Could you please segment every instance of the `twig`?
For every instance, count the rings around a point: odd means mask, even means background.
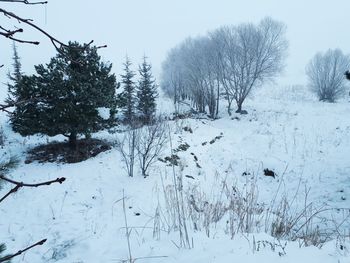
[[[15,187],[10,190],[7,194],[0,199],[0,203],[6,199],[7,197],[13,193],[17,192],[20,188],[25,187],[38,187],[47,185],[47,186],[52,184],[57,183],[61,184],[67,179],[63,177],[62,178],[58,178],[54,180],[44,182],[35,184],[29,184],[21,182],[16,181],[9,179],[2,175],[0,175],[0,180],[3,180],[7,182],[15,185]]]
[[[37,246],[40,246],[44,244],[47,240],[48,239],[44,239],[40,241],[22,250],[20,250],[14,254],[6,256],[2,258],[0,258],[0,262],[4,262],[8,261],[13,258],[18,256],[27,251]]]
[[[39,27],[33,23],[32,23],[30,19],[25,19],[21,17],[20,17],[13,13],[5,10],[5,9],[0,8],[0,12],[4,14],[6,16],[10,18],[13,18],[28,25],[32,27],[46,36],[53,42],[56,44],[58,44],[62,47],[68,47],[68,45],[63,43]],[[16,38],[15,41],[17,41]]]
[[[22,3],[28,5],[46,4],[49,2],[47,1],[31,2],[30,2],[27,0],[0,0],[0,2],[5,2],[18,3]]]

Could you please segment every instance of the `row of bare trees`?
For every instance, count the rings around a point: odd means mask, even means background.
[[[183,102],[190,101],[192,107],[201,112],[208,111],[211,118],[216,118],[219,110],[219,100],[222,95],[228,102],[228,114],[232,113],[232,102],[236,102],[238,113],[242,113],[242,106],[249,93],[255,88],[272,79],[283,70],[288,44],[285,36],[286,26],[282,23],[266,17],[258,25],[246,23],[235,26],[225,26],[211,32],[205,36],[187,39],[170,51],[162,67],[162,87],[166,94],[172,98],[175,105]]]

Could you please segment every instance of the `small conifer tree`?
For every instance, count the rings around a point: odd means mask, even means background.
[[[143,59],[143,63],[139,66],[139,70],[140,78],[137,89],[137,107],[138,113],[142,121],[147,124],[151,121],[155,114],[156,110],[156,98],[158,97],[157,86],[155,85],[155,81],[151,71],[152,69],[151,65],[147,61],[145,56]]]
[[[117,87],[116,79],[115,75],[111,73],[112,64],[100,62],[100,57],[97,53],[97,48],[88,46],[81,45],[76,42],[70,42],[69,47],[58,53],[48,64],[35,66],[37,74],[30,76],[22,75],[13,92],[16,101],[24,102],[17,104],[13,113],[10,117],[11,124],[14,130],[24,136],[36,134],[45,134],[49,136],[53,136],[61,134],[69,138],[69,144],[74,150],[77,145],[77,139],[80,134],[90,134],[111,125],[115,111],[116,105],[115,91]],[[110,110],[110,118],[107,119],[99,114],[99,108],[106,108]]]
[[[133,122],[135,118],[135,105],[136,101],[135,96],[135,84],[134,80],[135,74],[132,70],[131,68],[132,64],[129,58],[127,57],[126,56],[126,61],[124,64],[124,74],[121,75],[122,80],[121,81],[123,89],[123,91],[120,95],[119,98],[120,104],[123,109],[123,115],[125,123],[129,124],[133,123]]]

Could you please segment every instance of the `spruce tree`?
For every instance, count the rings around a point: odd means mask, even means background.
[[[90,134],[110,125],[116,105],[115,90],[117,86],[115,75],[110,73],[113,65],[101,62],[96,47],[86,46],[81,45],[76,42],[70,42],[69,47],[65,48],[54,57],[48,64],[35,66],[36,75],[28,76],[23,75],[15,89],[16,100],[25,102],[18,104],[10,118],[11,123],[14,130],[24,136],[36,134],[45,134],[49,136],[53,136],[61,134],[69,138],[69,143],[72,148],[76,148],[77,137],[81,134]],[[99,113],[99,108],[106,108],[110,109],[110,119],[106,120]]]
[[[9,80],[11,82],[7,84],[8,88],[8,95],[5,101],[6,103],[10,103],[14,101],[14,99],[16,96],[16,86],[20,81],[22,75],[22,71],[21,69],[22,67],[15,42],[13,42],[13,65],[12,63],[13,69],[13,73],[9,72],[7,75]]]
[[[143,63],[139,66],[139,70],[140,78],[137,89],[137,109],[140,117],[143,122],[147,124],[151,121],[155,114],[156,110],[156,98],[158,97],[157,86],[155,85],[155,81],[151,71],[152,69],[151,65],[147,61],[145,56],[143,59]]]
[[[122,65],[124,65],[124,74],[121,75],[122,80],[121,81],[123,87],[123,91],[120,95],[120,99],[121,105],[123,109],[123,114],[124,120],[127,124],[131,124],[134,120],[135,116],[135,83],[133,79],[136,74],[131,70],[131,66],[132,64],[128,57],[126,57],[126,62]]]

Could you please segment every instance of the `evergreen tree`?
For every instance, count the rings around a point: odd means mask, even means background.
[[[133,79],[135,75],[135,74],[130,68],[132,64],[128,57],[126,57],[126,62],[122,65],[124,65],[124,74],[120,76],[122,78],[121,82],[123,86],[123,92],[119,95],[120,100],[119,100],[123,110],[124,121],[129,124],[132,123],[135,117],[135,83]]]
[[[16,101],[22,101],[26,102],[17,105],[14,112],[10,117],[11,124],[14,130],[24,136],[31,135],[39,133],[53,136],[61,134],[69,138],[69,143],[72,148],[76,148],[76,143],[78,135],[83,134],[90,134],[110,125],[115,111],[116,105],[115,90],[117,86],[115,75],[110,73],[112,65],[101,62],[96,47],[83,46],[75,42],[70,42],[68,47],[54,57],[48,64],[35,66],[37,75],[27,76],[23,75],[15,89],[15,95]],[[110,108],[110,119],[106,120],[99,113],[99,108]]]
[[[157,86],[155,85],[155,81],[151,71],[152,68],[150,64],[146,61],[146,57],[143,58],[143,63],[139,66],[139,70],[140,78],[137,89],[137,109],[140,116],[143,122],[147,124],[151,121],[155,114],[156,110],[156,98],[158,97]]]
[[[21,67],[22,69],[22,67],[15,42],[13,42],[13,62],[12,67],[13,65],[13,71],[11,74],[10,71],[7,75],[11,83],[9,83],[7,84],[8,88],[8,97],[7,97],[5,102],[8,103],[10,103],[14,101],[15,95],[16,86],[20,81],[22,74]]]

